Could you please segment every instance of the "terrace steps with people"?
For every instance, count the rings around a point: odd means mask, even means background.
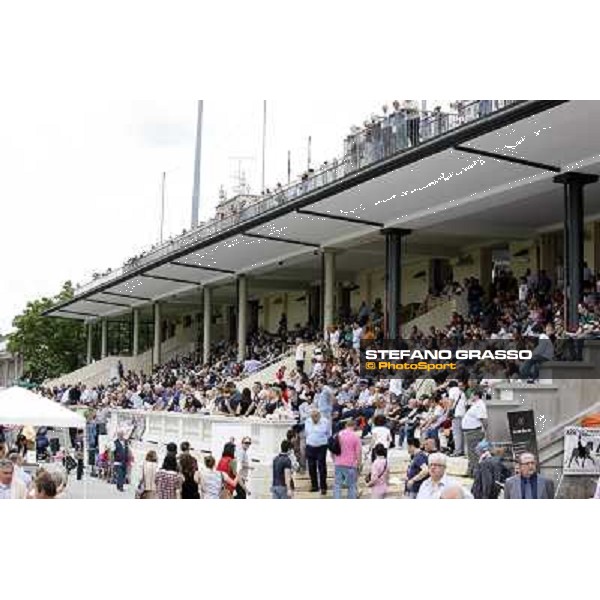
[[[457,311],[457,302],[455,298],[438,301],[435,305],[426,312],[411,320],[401,326],[401,332],[403,337],[407,337],[415,325],[419,331],[427,332],[432,325],[437,329],[446,327],[452,318],[453,312]]]
[[[410,459],[407,450],[391,449],[388,456],[390,468],[388,499],[400,499],[404,497],[404,490],[406,474]],[[472,480],[466,477],[467,467],[467,460],[462,457],[447,457],[447,475],[470,491]],[[295,494],[295,499],[320,499],[324,498],[320,493],[310,492],[311,485],[308,471],[294,474]],[[365,477],[370,468],[370,462],[366,460],[358,479],[358,486],[359,498],[369,498],[371,492],[365,481]],[[328,460],[327,468],[328,474],[327,484],[328,488],[326,498],[333,498],[334,478],[334,463]],[[342,488],[342,497],[346,497],[347,490]]]
[[[273,361],[266,363],[257,371],[245,377],[236,383],[239,390],[243,390],[246,387],[250,389],[255,382],[259,382],[262,384],[275,382],[276,378],[276,374],[281,367],[285,366],[287,374],[296,367],[295,352],[295,348],[291,348],[290,350]],[[305,344],[306,352],[305,365],[309,365],[313,355],[315,344]]]
[[[52,380],[44,382],[44,386],[49,387],[58,386],[62,384],[73,385],[80,383],[90,387],[109,383],[116,375],[118,378],[118,363],[121,362],[125,371],[132,370],[130,371],[152,373],[152,349],[151,349],[137,356],[110,356],[85,366],[70,373],[62,375]]]

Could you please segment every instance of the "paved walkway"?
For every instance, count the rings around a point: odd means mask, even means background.
[[[135,494],[134,485],[125,486],[125,492],[118,492],[115,485],[111,485],[105,481],[85,475],[85,480],[78,481],[73,473],[69,478],[68,491],[67,495],[69,499],[133,499]]]

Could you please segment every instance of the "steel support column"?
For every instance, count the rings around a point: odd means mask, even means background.
[[[247,319],[248,299],[248,294],[247,279],[245,275],[240,275],[238,278],[238,284],[237,288],[238,292],[238,352],[237,356],[238,362],[243,362],[246,358]]]
[[[108,353],[107,349],[108,347],[108,322],[106,318],[103,318],[101,322],[101,359],[107,358]]]
[[[93,324],[88,322],[87,329],[87,351],[86,364],[89,365],[91,364],[93,359],[92,352],[93,330]]]
[[[554,182],[564,185],[565,199],[564,234],[564,296],[565,322],[568,328],[572,331],[576,330],[579,324],[578,305],[582,298],[583,290],[584,222],[583,189],[585,185],[598,182],[599,176],[590,174],[569,172],[555,177]]]
[[[386,253],[385,260],[385,337],[392,340],[399,339],[400,335],[401,295],[401,278],[402,238],[410,233],[410,230],[396,229],[386,229],[381,231],[385,236],[385,249]]]
[[[139,352],[139,337],[140,315],[140,310],[137,308],[133,308],[133,331],[132,356],[138,356]]]
[[[210,354],[211,340],[212,311],[211,302],[211,289],[207,287],[204,287],[203,294],[203,352],[202,356],[204,365],[208,362]]]
[[[324,338],[327,339],[327,330],[329,326],[333,325],[334,321],[334,304],[335,282],[335,254],[333,250],[326,249],[323,253],[323,257],[324,279],[323,283],[324,287],[323,294],[323,326]]]
[[[154,303],[154,304],[154,344],[153,349],[152,362],[153,366],[161,365],[161,307],[159,302]]]

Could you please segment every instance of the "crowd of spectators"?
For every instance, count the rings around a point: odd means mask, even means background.
[[[368,445],[372,460],[385,459],[380,444],[386,452],[394,446],[407,447],[411,454],[426,448],[440,455],[468,456],[468,475],[476,477],[481,453],[477,445],[484,441],[487,417],[486,400],[490,398],[495,383],[509,379],[535,382],[542,362],[554,359],[581,359],[581,348],[577,341],[600,334],[600,293],[594,276],[587,273],[578,329],[568,332],[562,317],[562,293],[545,272],[527,273],[518,280],[507,270],[497,273],[487,291],[475,277],[461,282],[448,282],[441,293],[464,297],[464,313],[454,312],[448,325],[423,331],[414,326],[405,337],[418,348],[439,349],[508,340],[518,348],[533,348],[533,359],[520,365],[497,361],[482,368],[413,378],[377,380],[361,376],[359,362],[361,341],[383,341],[382,307],[379,299],[370,306],[365,302],[340,325],[330,327],[324,338],[309,327],[287,331],[287,320],[283,314],[277,334],[261,332],[248,337],[248,360],[239,364],[235,344],[220,342],[213,349],[209,363],[202,364],[196,355],[172,359],[149,374],[119,371],[119,379],[90,389],[85,386],[63,386],[41,392],[66,404],[83,404],[89,407],[88,420],[98,430],[105,426],[111,408],[119,408],[296,420],[295,434],[289,441],[301,468],[309,468],[312,489],[325,491],[325,461],[331,436],[350,426]],[[272,380],[239,387],[237,380],[291,349],[296,360],[294,368],[281,367]],[[408,478],[406,494],[417,496],[419,479]],[[380,460],[377,480],[381,483],[383,465]]]

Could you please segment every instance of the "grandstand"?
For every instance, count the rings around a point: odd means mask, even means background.
[[[369,130],[346,142],[346,155],[297,182],[246,202],[243,207],[200,226],[78,289],[76,297],[49,310],[46,316],[81,320],[88,329],[88,364],[95,369],[112,354],[133,358],[145,353],[151,366],[198,348],[206,361],[215,340],[237,341],[237,360],[248,358],[247,334],[260,330],[276,333],[284,314],[289,327],[310,324],[323,332],[343,315],[358,314],[362,301],[371,306],[381,301],[385,338],[396,339],[410,325],[403,316],[408,306],[422,305],[428,296],[439,297],[421,314],[412,314],[422,328],[429,317],[444,322],[453,311],[466,312],[460,298],[439,299],[448,283],[475,277],[486,290],[502,270],[510,270],[515,278],[545,271],[554,289],[565,290],[564,322],[575,329],[578,323],[578,305],[584,294],[584,262],[593,273],[600,271],[600,186],[596,185],[600,171],[600,101],[477,101],[491,103],[469,117],[450,115],[420,121],[420,131],[390,127],[390,132],[405,131],[402,143],[390,143],[384,131]],[[597,404],[594,385],[598,349],[590,345],[584,362],[593,372],[590,380],[568,385],[570,379],[579,381],[582,365],[546,365],[542,385],[535,388],[506,384],[490,403],[490,419],[497,443],[506,441],[505,413],[520,404],[534,408],[552,405],[551,437],[542,442],[546,469],[558,469],[556,431]],[[124,327],[131,343],[115,349],[110,332]],[[564,402],[566,393],[578,396],[572,404]]]

